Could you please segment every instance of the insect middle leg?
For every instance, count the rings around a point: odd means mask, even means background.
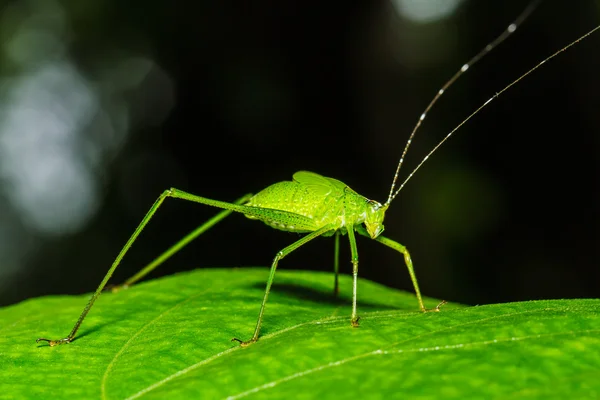
[[[339,231],[336,231],[335,235],[334,248],[334,287],[333,292],[335,298],[339,295],[339,245],[340,235]]]
[[[357,249],[356,240],[353,227],[349,227],[347,230],[351,251],[351,261],[353,265],[353,286],[352,305],[351,324],[354,328],[359,326],[359,318],[357,314],[357,290],[358,268],[358,253]]]
[[[257,341],[259,336],[263,318],[265,308],[273,281],[278,264],[279,261],[298,248],[313,239],[333,229],[333,225],[327,225],[308,234],[299,240],[286,247],[277,253],[272,263],[268,279],[255,330],[251,339],[247,341],[243,341],[237,338],[233,338],[232,341],[236,341],[240,343],[243,348]]]

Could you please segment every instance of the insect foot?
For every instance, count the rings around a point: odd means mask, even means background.
[[[114,285],[109,288],[109,289],[112,293],[116,293],[129,288],[130,286],[127,284],[123,284],[121,285]]]
[[[258,340],[254,338],[247,341],[243,341],[237,338],[232,338],[231,341],[235,341],[240,343],[240,347],[246,347],[256,342]]]
[[[351,326],[356,328],[360,326],[359,322],[360,318],[359,316],[356,316],[351,319]]]
[[[102,292],[105,293],[109,292],[112,293],[117,293],[130,287],[128,284],[123,284],[119,285],[113,284],[111,285],[106,285]]]
[[[446,304],[447,304],[447,302],[446,300],[442,300],[435,308],[431,309],[426,309],[422,311],[427,312],[439,312],[441,307]]]
[[[43,341],[48,343],[50,347],[51,347],[62,344],[69,343],[73,340],[72,339],[67,337],[59,340],[52,340],[44,338],[38,338],[35,343],[39,343]]]

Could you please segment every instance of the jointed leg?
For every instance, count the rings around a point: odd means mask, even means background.
[[[222,220],[233,212],[232,210],[223,210],[207,221],[189,233],[150,263],[133,276],[126,280],[122,286],[126,288],[132,285],[144,277],[192,241]],[[248,194],[234,201],[233,204],[242,204],[252,197],[252,194]]]
[[[378,236],[375,240],[403,254],[406,266],[407,266],[410,277],[412,281],[419,305],[422,312],[430,311],[425,308],[420,291],[410,255],[408,251],[404,246],[399,243],[388,238],[382,236]],[[361,226],[356,229],[358,233],[369,238],[370,236],[367,231]],[[434,311],[439,311],[439,308],[435,308]]]
[[[238,204],[233,204],[201,197],[176,189],[172,188],[163,192],[158,198],[144,217],[116,258],[105,276],[80,315],[68,336],[62,339],[54,340],[43,338],[36,339],[36,342],[44,341],[49,343],[51,347],[59,344],[70,343],[74,338],[82,323],[114,272],[127,252],[161,205],[167,197],[177,198],[238,212],[251,214],[262,212],[258,209],[255,209]],[[157,263],[153,262],[152,268],[147,267],[142,270],[146,273],[157,266],[169,256],[173,254],[195,237],[226,216],[226,214],[219,214],[208,222],[203,230],[199,228],[191,233],[183,239],[184,243],[181,245],[177,244],[167,251],[167,255]],[[134,281],[139,279],[138,274],[131,279]],[[248,194],[241,199],[248,198]]]
[[[359,318],[357,314],[357,290],[358,268],[358,255],[356,241],[353,228],[349,227],[347,231],[350,244],[351,252],[351,261],[353,265],[353,284],[352,307],[351,324],[354,328],[359,326]]]
[[[334,288],[333,293],[335,297],[337,297],[339,293],[339,242],[340,236],[339,231],[336,231],[335,235],[334,256]]]
[[[266,304],[274,278],[278,262],[286,256],[301,246],[313,239],[331,230],[331,226],[326,226],[308,234],[299,240],[286,247],[277,253],[272,263],[267,283],[256,326],[254,333],[251,339],[247,341],[243,341],[234,337],[231,341],[236,341],[240,343],[243,348],[257,341],[259,336]]]

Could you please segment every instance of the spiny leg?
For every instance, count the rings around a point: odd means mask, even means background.
[[[233,212],[232,210],[223,210],[207,221],[189,233],[142,269],[123,283],[120,287],[127,288],[144,277],[192,241],[215,225]],[[233,204],[242,204],[252,197],[252,194],[246,194],[246,195],[234,201]]]
[[[129,239],[116,258],[105,276],[80,315],[68,336],[62,339],[56,340],[41,338],[37,339],[36,342],[46,341],[51,346],[67,343],[70,343],[74,338],[83,321],[87,315],[96,300],[99,296],[124,256],[160,206],[171,193],[167,190],[161,194],[152,206]]]
[[[359,318],[357,314],[357,290],[358,268],[358,254],[357,249],[356,240],[353,227],[348,227],[347,231],[350,244],[351,251],[351,255],[353,267],[353,284],[352,307],[351,324],[354,328],[359,326]]]
[[[278,262],[286,256],[301,246],[313,239],[333,229],[333,225],[328,225],[308,234],[299,240],[286,247],[277,253],[272,263],[267,283],[256,326],[254,333],[251,339],[247,341],[243,341],[237,338],[233,338],[232,341],[238,341],[243,348],[257,341],[259,336],[266,304],[274,278]]]
[[[407,266],[410,277],[412,281],[419,305],[420,309],[424,312],[429,311],[440,311],[437,307],[433,310],[429,310],[425,308],[420,291],[410,255],[406,247],[397,242],[385,237],[380,235],[375,240],[403,254],[406,266]],[[357,232],[363,236],[370,237],[367,231],[361,226],[357,227]]]
[[[109,280],[127,252],[161,205],[167,197],[171,197],[234,211],[250,215],[260,216],[267,212],[264,209],[225,202],[206,198],[195,195],[173,188],[163,192],[154,203],[119,253],[105,276],[94,293],[89,300],[76,322],[68,336],[57,340],[42,338],[37,339],[36,342],[46,341],[51,346],[67,343],[70,343],[74,338],[82,323]],[[279,213],[285,214],[283,211]]]
[[[339,295],[339,245],[340,235],[339,231],[336,231],[335,235],[334,256],[334,287],[333,292],[335,298]]]

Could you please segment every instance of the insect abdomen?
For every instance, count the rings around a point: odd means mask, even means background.
[[[268,225],[274,228],[281,230],[295,232],[308,232],[313,231],[327,224],[327,218],[324,218],[337,202],[335,198],[327,193],[320,192],[314,189],[309,185],[303,185],[296,182],[289,181],[285,181],[271,185],[255,195],[245,205],[275,210],[279,210],[300,215],[310,219],[310,221],[299,221],[292,218],[288,221],[283,222],[280,220],[276,221],[266,218],[264,219],[246,215],[249,219],[260,219]]]

